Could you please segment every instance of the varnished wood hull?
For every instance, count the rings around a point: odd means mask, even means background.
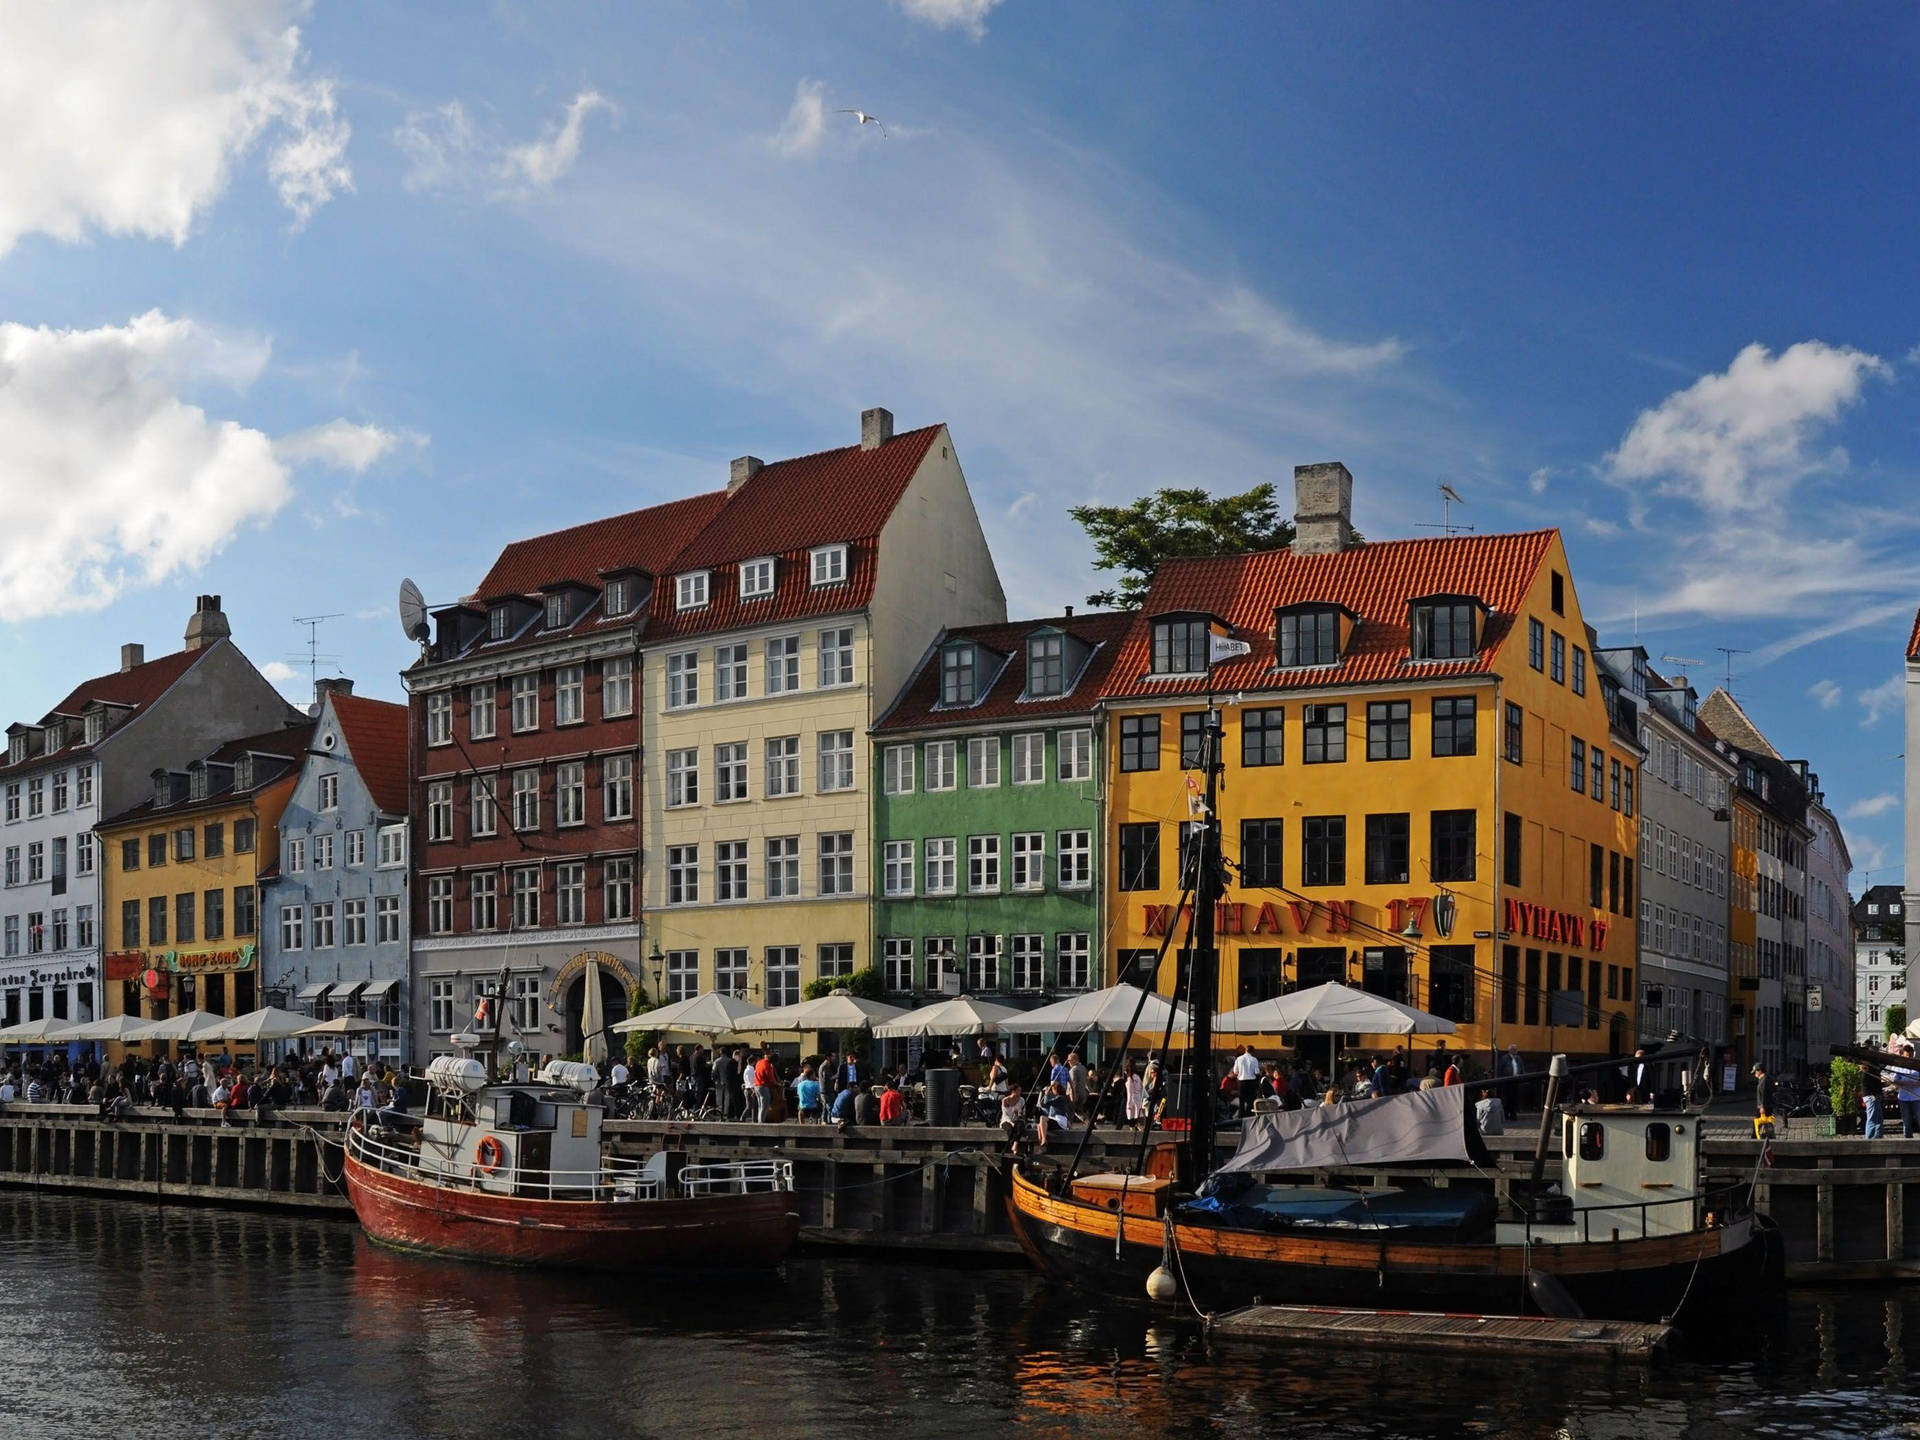
[[[1675,1236],[1558,1246],[1455,1244],[1353,1235],[1255,1232],[1180,1222],[1173,1228],[1178,1260],[1198,1306],[1213,1311],[1257,1303],[1506,1314],[1530,1313],[1528,1275],[1534,1270],[1553,1276],[1590,1317],[1657,1320],[1714,1307],[1747,1305],[1780,1283],[1778,1235],[1761,1216],[1719,1228]],[[1009,1192],[1012,1227],[1030,1259],[1053,1279],[1125,1299],[1145,1299],[1148,1275],[1162,1263],[1166,1222],[1109,1211],[1052,1194],[1016,1170]]]

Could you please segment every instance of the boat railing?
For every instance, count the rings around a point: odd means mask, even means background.
[[[607,1156],[597,1169],[569,1171],[518,1166],[505,1162],[490,1170],[475,1164],[443,1167],[425,1164],[419,1147],[392,1141],[372,1110],[360,1110],[351,1115],[346,1130],[346,1150],[357,1162],[389,1174],[484,1193],[605,1201],[645,1201],[663,1198],[663,1176],[646,1169],[639,1160]]]
[[[683,1193],[691,1198],[728,1194],[782,1191],[790,1191],[794,1188],[792,1163],[784,1160],[756,1159],[682,1166],[678,1178]]]
[[[1661,1198],[1593,1205],[1574,1204],[1557,1220],[1537,1217],[1533,1208],[1525,1202],[1520,1202],[1527,1244],[1535,1243],[1534,1229],[1553,1233],[1541,1235],[1542,1244],[1564,1239],[1564,1232],[1577,1224],[1582,1243],[1592,1243],[1595,1217],[1616,1217],[1631,1213],[1637,1216],[1639,1228],[1636,1237],[1631,1230],[1626,1233],[1634,1238],[1649,1238],[1655,1233],[1648,1226],[1650,1212],[1674,1206],[1698,1207],[1694,1214],[1700,1217],[1713,1217],[1720,1222],[1739,1218],[1745,1207],[1739,1201],[1744,1186],[1732,1185],[1709,1191],[1690,1192]],[[1623,1238],[1620,1228],[1609,1226],[1601,1238],[1609,1240]],[[1662,1233],[1675,1234],[1684,1232],[1677,1230]]]

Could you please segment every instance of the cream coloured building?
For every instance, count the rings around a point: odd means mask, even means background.
[[[750,456],[733,462],[727,501],[658,582],[642,637],[644,898],[650,951],[668,1000],[721,988],[769,1005],[797,1000],[807,981],[873,965],[871,792],[866,733],[944,627],[1004,621],[1004,595],[947,428],[937,425],[895,436],[888,411],[868,410],[859,445],[768,465]]]

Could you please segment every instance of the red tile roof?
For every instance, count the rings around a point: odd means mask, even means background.
[[[1244,690],[1265,690],[1452,678],[1488,673],[1557,531],[1507,533],[1368,543],[1337,554],[1296,556],[1290,548],[1230,556],[1168,560],[1157,572],[1147,600],[1113,666],[1104,694],[1115,698]],[[1249,655],[1215,665],[1211,677],[1147,679],[1151,648],[1151,616],[1181,612],[1210,613],[1229,623],[1233,636],[1252,645]],[[1410,663],[1407,603],[1433,593],[1475,596],[1492,611],[1478,655],[1464,661]],[[1275,670],[1274,613],[1278,607],[1315,602],[1342,605],[1360,618],[1339,666]]]
[[[961,628],[942,633],[941,642],[963,638],[1011,657],[976,705],[963,708],[938,709],[941,679],[938,645],[931,650],[893,705],[874,727],[875,734],[1011,720],[1040,720],[1088,713],[1100,697],[1101,689],[1135,617],[1133,612],[1098,612],[1087,614]],[[1026,638],[1042,628],[1058,628],[1095,647],[1069,693],[1056,699],[1020,701],[1027,682]]]
[[[182,650],[122,671],[117,671],[82,682],[36,723],[36,727],[57,716],[79,716],[95,703],[129,708],[135,715],[155,701],[214,647],[197,650]],[[84,743],[84,729],[77,725],[69,727],[72,738],[59,751],[34,753],[16,766],[5,763],[5,752],[0,752],[0,773],[28,770],[53,758],[73,759],[92,752],[92,747]],[[123,724],[133,716],[124,714],[117,723]]]
[[[333,710],[355,766],[380,812],[396,815],[408,813],[408,709],[404,705],[367,698],[334,694],[331,698]]]
[[[717,514],[728,497],[725,490],[717,490],[517,541],[507,545],[471,597],[475,601],[508,594],[532,595],[552,584],[571,580],[597,590],[602,587],[599,571],[628,566],[655,575],[662,574],[678,552]]]

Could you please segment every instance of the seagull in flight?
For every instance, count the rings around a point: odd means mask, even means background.
[[[858,109],[836,109],[835,113],[842,113],[854,115],[859,126],[871,123],[877,127],[884,138],[890,138],[884,125],[878,117]]]

